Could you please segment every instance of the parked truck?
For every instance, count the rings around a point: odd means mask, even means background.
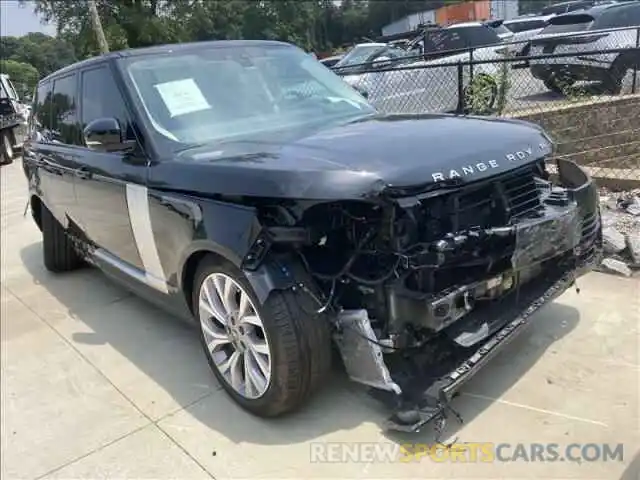
[[[16,148],[20,147],[23,141],[29,114],[29,108],[21,103],[18,95],[10,80],[9,76],[5,74],[0,74],[0,165],[8,164],[12,162]]]

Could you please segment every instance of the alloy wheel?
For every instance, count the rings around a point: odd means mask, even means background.
[[[213,273],[205,278],[200,288],[199,297],[199,318],[208,352],[214,364],[227,383],[239,394],[248,399],[256,399],[264,395],[270,384],[272,365],[272,357],[268,338],[261,318],[250,297],[240,284],[224,273]]]

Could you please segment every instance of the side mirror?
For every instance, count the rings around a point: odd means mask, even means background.
[[[114,118],[99,118],[88,123],[83,132],[85,144],[89,149],[106,152],[114,152],[128,150],[128,147],[123,140],[123,134],[118,120]]]

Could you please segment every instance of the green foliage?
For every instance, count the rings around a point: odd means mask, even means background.
[[[43,77],[75,61],[76,57],[73,49],[68,43],[41,33],[31,33],[21,37],[2,37],[0,43],[2,54],[0,65],[0,70],[10,76],[13,84],[20,96],[31,94],[39,78]]]
[[[12,60],[1,61],[0,68],[1,72],[8,74],[14,87],[21,98],[32,93],[35,86],[39,78],[38,70],[28,63],[20,62]]]
[[[21,37],[2,37],[0,41],[2,49],[2,60],[13,60],[18,62],[30,64],[38,71],[41,76],[45,76],[62,67],[76,60],[76,56],[73,47],[68,43],[50,36],[40,33],[31,33]]]
[[[386,1],[346,0],[335,2],[331,0],[97,0],[98,9],[110,50],[141,47],[165,43],[219,39],[276,39],[294,43],[305,49],[327,53],[340,46],[360,41],[364,38],[378,36],[383,26],[409,14],[438,7],[458,0],[390,0]],[[85,0],[36,0],[36,9],[46,21],[56,21],[60,38],[73,44],[79,57],[84,58],[98,54],[98,45],[91,24]]]

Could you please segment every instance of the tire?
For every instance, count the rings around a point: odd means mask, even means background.
[[[200,264],[195,276],[192,300],[194,314],[199,325],[201,343],[212,371],[228,395],[245,410],[260,417],[273,417],[296,410],[320,387],[331,367],[331,347],[329,323],[324,317],[308,314],[316,306],[307,295],[290,291],[272,291],[264,304],[260,304],[251,286],[242,272],[230,263],[209,255]],[[234,311],[238,311],[242,293],[247,294],[248,302],[244,319],[253,318],[251,323],[237,319],[227,324],[233,326],[228,331],[210,309],[200,308],[200,298],[205,299],[205,304],[213,304],[221,298],[216,295],[215,282],[230,282],[235,292],[233,296]],[[237,351],[237,381],[234,387],[228,364],[233,354]],[[221,345],[210,349],[208,344],[215,338],[225,338]],[[253,366],[254,376],[246,374],[246,366]],[[207,302],[205,291],[208,287],[213,302]],[[259,378],[260,382],[246,382],[248,377]],[[218,302],[217,311],[225,310],[222,303]]]
[[[50,271],[56,273],[74,270],[81,266],[82,260],[74,248],[72,241],[66,233],[64,229],[49,210],[44,205],[41,207],[42,223],[43,245],[43,256],[45,268]]]
[[[10,131],[6,131],[4,132],[0,132],[0,164],[9,164],[13,161],[14,155],[13,144],[11,138],[12,136]]]
[[[623,80],[628,69],[632,68],[632,62],[623,57],[618,57],[613,63],[606,75],[605,79],[603,82],[603,86],[606,92],[615,95],[621,92]]]
[[[547,89],[555,93],[564,95],[566,88],[571,86],[574,82],[572,80],[563,78],[561,79],[555,77],[551,77],[545,80],[544,79],[544,84]]]

